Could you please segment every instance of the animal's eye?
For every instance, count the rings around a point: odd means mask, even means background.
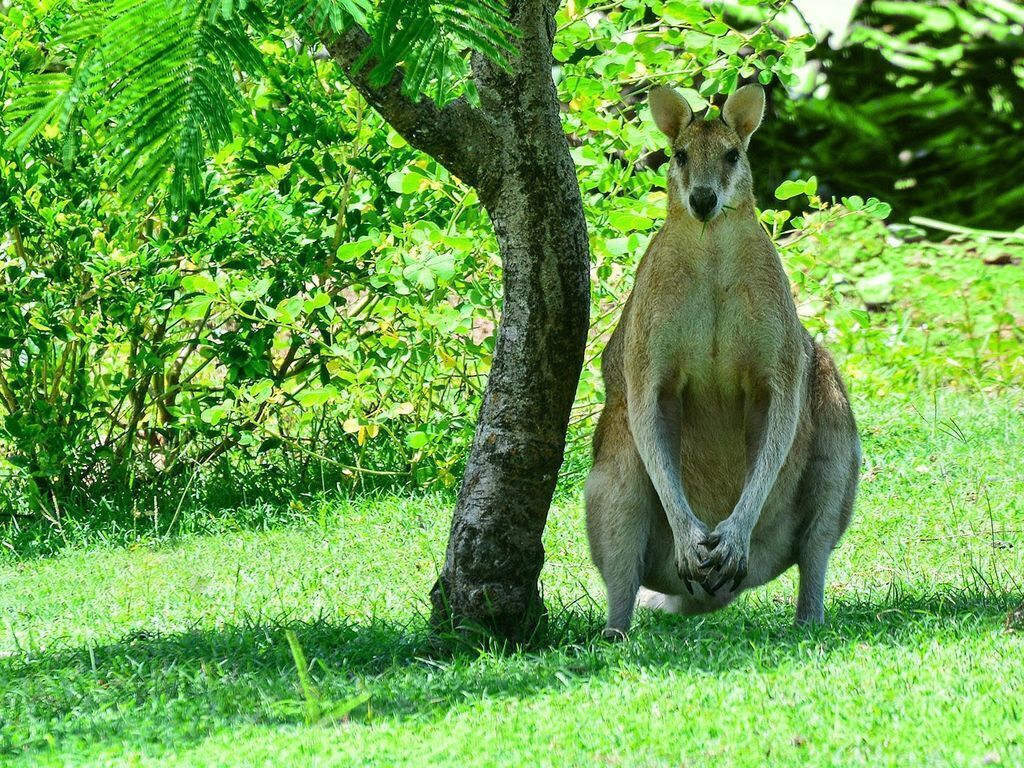
[[[676,150],[673,154],[673,159],[679,166],[685,165],[688,159],[688,156],[685,150]]]
[[[730,164],[734,164],[738,162],[740,155],[737,149],[733,148],[726,152],[725,156],[725,160]]]

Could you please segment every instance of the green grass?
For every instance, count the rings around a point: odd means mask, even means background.
[[[563,489],[546,534],[545,594],[552,611],[550,632],[537,649],[522,653],[435,653],[425,628],[425,601],[447,533],[450,500],[438,497],[322,502],[274,525],[158,540],[139,532],[132,547],[74,540],[53,557],[5,555],[0,562],[0,760],[15,765],[706,765],[1020,765],[1024,759],[1024,635],[1004,630],[1005,616],[1021,598],[1024,509],[1022,392],[989,398],[948,395],[933,401],[891,396],[858,403],[867,457],[857,519],[832,561],[826,627],[806,632],[791,628],[795,584],[791,573],[719,613],[694,619],[642,613],[629,641],[619,646],[595,642],[603,611],[599,578],[587,560],[578,490]],[[291,630],[310,671],[303,685],[286,632]]]
[[[169,538],[170,516],[126,515],[108,504],[68,511],[60,526],[6,524],[0,533],[0,765],[743,766],[1024,765],[1024,627],[1006,626],[1007,615],[1024,597],[1024,341],[1019,328],[1024,289],[1019,266],[991,267],[959,246],[920,244],[892,248],[850,236],[834,259],[851,278],[888,293],[866,327],[844,302],[823,298],[809,309],[815,330],[827,337],[850,384],[866,452],[855,522],[832,559],[824,627],[801,632],[792,627],[796,583],[791,573],[718,613],[691,619],[642,612],[627,643],[597,643],[604,609],[600,578],[588,561],[579,488],[587,467],[588,427],[576,430],[546,534],[547,563],[541,579],[551,614],[549,630],[527,653],[441,651],[426,629],[427,595],[445,548],[451,496],[383,496],[349,500],[296,495],[290,506],[203,511],[186,502]]]

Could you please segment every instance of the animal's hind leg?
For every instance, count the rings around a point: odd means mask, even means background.
[[[606,412],[602,417],[600,448],[585,487],[588,534],[592,557],[606,585],[608,602],[608,618],[604,635],[612,639],[624,636],[630,626],[645,566],[645,559],[657,497],[625,424],[623,408],[621,413]]]
[[[812,442],[810,458],[803,475],[798,502],[805,525],[798,547],[799,588],[795,620],[797,624],[821,623],[824,619],[824,594],[826,571],[831,554],[850,521],[857,486],[860,462],[860,446],[852,414],[831,360],[819,358],[815,394],[817,428]]]
[[[799,578],[799,587],[795,622],[799,625],[823,623],[824,619],[824,595],[826,575],[829,558],[839,538],[835,530],[828,525],[823,516],[815,520],[802,541],[798,558]]]

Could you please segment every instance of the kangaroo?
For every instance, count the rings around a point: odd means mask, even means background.
[[[654,121],[671,143],[667,218],[639,264],[633,290],[601,360],[607,398],[593,439],[593,465],[584,489],[591,556],[606,583],[608,604],[606,639],[625,637],[642,586],[644,604],[687,615],[723,608],[743,590],[765,584],[796,563],[800,572],[796,623],[816,623],[824,620],[824,585],[829,556],[850,522],[860,466],[860,444],[847,394],[831,356],[801,325],[778,253],[757,220],[746,148],[763,115],[765,97],[760,85],[746,85],[728,97],[719,120],[697,119],[682,96],[670,88],[653,88],[649,100]]]

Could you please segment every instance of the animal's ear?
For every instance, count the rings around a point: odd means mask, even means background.
[[[722,111],[724,121],[736,132],[743,143],[744,149],[748,145],[750,137],[759,126],[762,120],[765,106],[765,96],[763,88],[756,84],[749,84],[740,88],[728,97]]]
[[[686,100],[676,91],[671,88],[658,86],[652,89],[649,95],[649,102],[653,118],[659,129],[671,140],[676,139],[680,131],[689,124],[693,117],[693,112]]]

